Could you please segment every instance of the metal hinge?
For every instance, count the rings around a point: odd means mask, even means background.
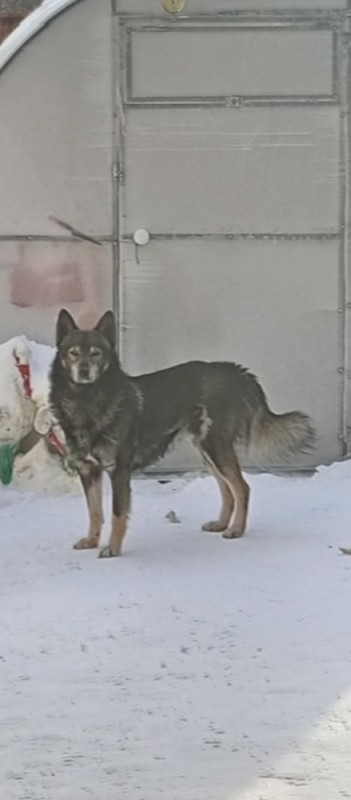
[[[113,179],[118,181],[119,184],[124,184],[124,172],[118,162],[114,162],[113,164],[112,171]]]
[[[226,98],[226,106],[232,108],[241,108],[243,104],[243,100],[241,96],[231,96]]]

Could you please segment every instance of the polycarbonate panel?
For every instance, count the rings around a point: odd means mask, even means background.
[[[146,228],[151,233],[311,233],[336,232],[339,228],[339,109],[335,107],[257,107],[251,108],[167,108],[129,109],[127,115],[126,154],[126,185],[123,199],[125,232],[129,234],[139,228]]]
[[[215,29],[210,27],[206,29],[196,30],[179,28],[168,31],[135,31],[131,32],[130,83],[130,97],[135,99],[170,98],[241,96],[267,96],[329,95],[333,94],[333,40],[331,31],[277,29],[271,30],[254,29],[250,30],[232,27]]]
[[[112,183],[113,143],[111,41],[111,5],[109,0],[85,0],[74,5],[57,17],[25,46],[6,67],[0,77],[1,107],[0,142],[0,170],[2,190],[0,200],[0,234],[58,235],[60,231],[48,218],[55,215],[71,225],[87,233],[102,236],[110,234],[112,229]]]
[[[100,314],[113,305],[113,265],[111,244],[100,246],[77,240],[71,242],[27,241],[10,242],[0,241],[0,342],[14,336],[24,334],[40,342],[54,344],[56,318],[60,307],[68,307],[80,323],[88,327],[96,322]]]

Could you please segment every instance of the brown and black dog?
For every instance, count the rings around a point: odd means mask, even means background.
[[[112,529],[108,546],[100,551],[100,557],[120,555],[130,507],[132,472],[146,467],[161,458],[178,435],[184,433],[191,435],[195,444],[218,483],[222,499],[222,507],[218,519],[203,525],[204,530],[221,531],[226,539],[241,537],[245,531],[249,497],[249,488],[241,473],[237,452],[259,452],[266,463],[286,459],[313,446],[315,434],[309,417],[298,411],[277,415],[270,410],[264,392],[255,376],[242,366],[233,363],[192,361],[148,374],[130,377],[121,368],[116,351],[116,326],[113,312],[106,312],[93,330],[80,330],[67,310],[61,310],[57,323],[57,351],[51,371],[50,401],[53,412],[65,433],[68,449],[79,473],[89,508],[90,524],[88,535],[76,542],[75,549],[98,548],[103,519],[102,502],[102,475],[105,470],[110,476],[113,494]]]

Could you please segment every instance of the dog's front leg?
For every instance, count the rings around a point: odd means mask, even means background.
[[[112,526],[109,544],[100,551],[99,557],[103,558],[107,557],[120,556],[122,544],[127,529],[128,515],[130,507],[131,492],[130,483],[131,471],[129,467],[119,466],[115,470],[110,476],[112,486],[113,504]]]
[[[87,462],[78,465],[78,470],[80,478],[86,498],[89,512],[89,528],[88,535],[78,540],[74,546],[74,549],[90,549],[98,547],[102,525],[104,521],[103,517],[102,496],[102,470],[98,465]]]

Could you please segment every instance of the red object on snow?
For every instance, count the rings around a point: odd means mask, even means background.
[[[65,448],[56,435],[53,429],[51,429],[47,435],[48,440],[61,456],[65,458],[67,454]]]
[[[22,377],[24,386],[25,395],[30,398],[32,397],[32,390],[30,382],[30,366],[27,364],[21,364],[18,355],[15,356],[16,365]]]

